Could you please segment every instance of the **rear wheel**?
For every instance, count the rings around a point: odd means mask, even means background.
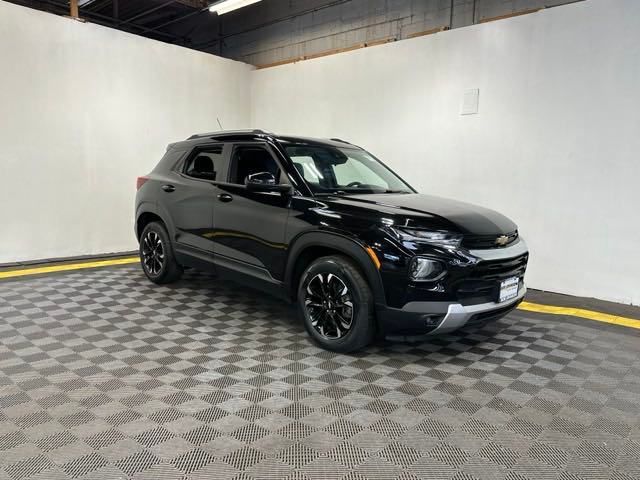
[[[319,258],[312,263],[303,274],[299,283],[297,299],[301,315],[306,329],[315,342],[324,348],[333,351],[345,353],[362,349],[372,341],[375,333],[375,324],[372,291],[355,264],[346,257],[337,255]]]
[[[150,222],[144,229],[140,238],[140,245],[139,249],[141,264],[144,272],[149,279],[155,283],[160,284],[164,284],[173,282],[179,279],[183,272],[182,267],[177,263],[169,237],[164,225],[158,222]]]

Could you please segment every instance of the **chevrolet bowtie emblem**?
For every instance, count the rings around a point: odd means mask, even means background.
[[[507,235],[503,235],[496,238],[495,244],[499,246],[504,246],[508,244],[509,242],[509,238]]]

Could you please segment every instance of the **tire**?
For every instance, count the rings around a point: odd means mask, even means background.
[[[183,269],[176,261],[172,245],[170,241],[169,236],[163,224],[159,222],[151,222],[144,229],[140,237],[139,254],[142,268],[146,276],[153,282],[157,284],[165,284],[177,281],[183,275]]]
[[[337,255],[322,257],[316,260],[305,270],[300,279],[297,295],[299,313],[309,334],[316,343],[323,348],[334,352],[347,353],[362,349],[371,343],[375,334],[374,304],[371,289],[355,263],[347,257]]]

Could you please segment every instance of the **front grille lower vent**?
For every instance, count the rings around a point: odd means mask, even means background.
[[[515,276],[520,277],[524,276],[528,260],[528,252],[519,256],[510,259],[506,259],[486,261],[482,261],[474,268],[473,272],[468,279],[476,279],[488,281],[495,281],[504,279]]]
[[[482,261],[475,266],[463,279],[456,284],[456,290],[458,298],[463,305],[495,301],[497,301],[499,291],[500,281],[513,277],[523,278],[526,270],[528,259],[528,252],[514,258],[488,261]]]

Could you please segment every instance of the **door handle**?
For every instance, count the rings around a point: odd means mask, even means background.
[[[161,188],[166,192],[170,193],[175,191],[175,186],[169,184],[165,184],[164,186],[163,184]]]
[[[222,202],[229,202],[233,200],[233,197],[229,194],[224,193],[218,195],[218,199]]]

